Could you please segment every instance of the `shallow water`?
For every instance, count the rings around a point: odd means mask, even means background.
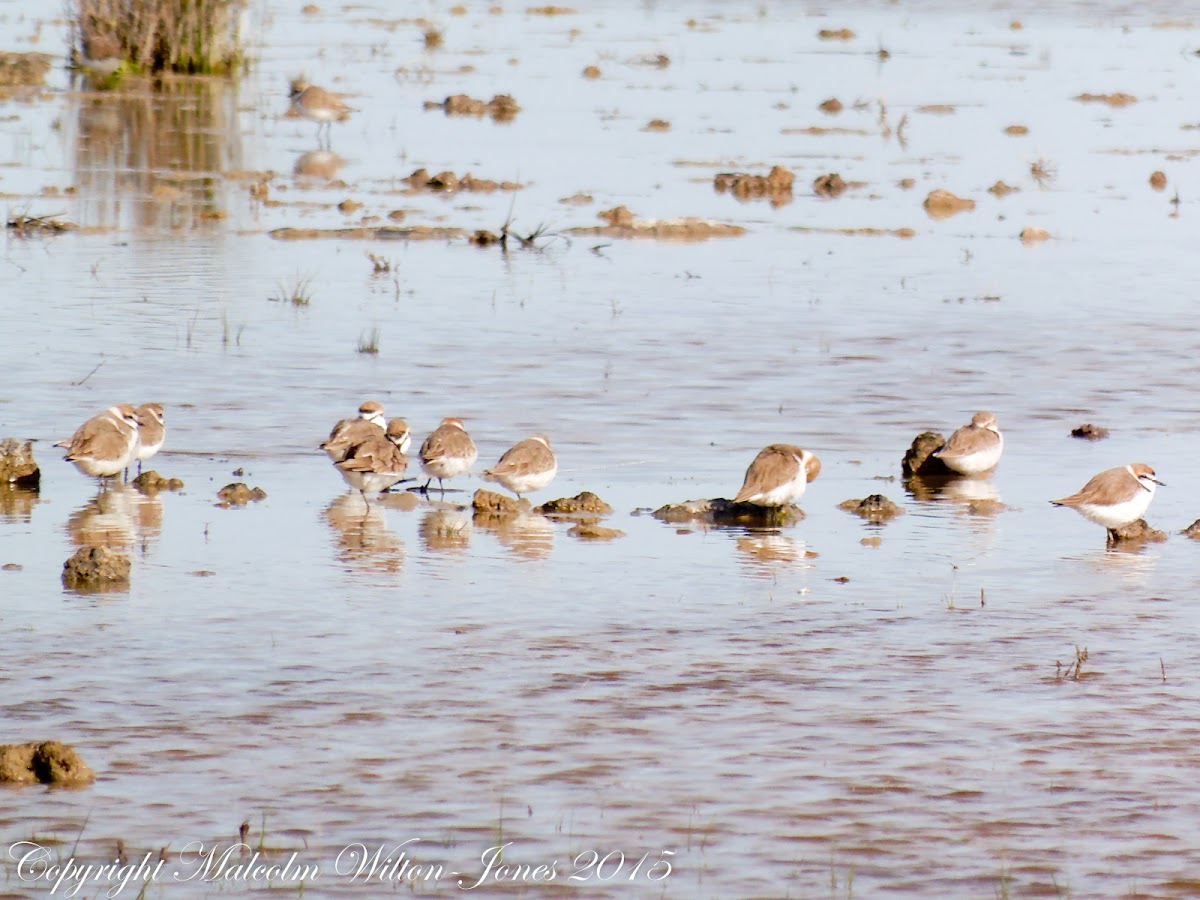
[[[442,49],[424,51],[421,27],[376,4],[306,16],[296,3],[260,9],[260,62],[233,95],[211,84],[106,96],[77,89],[56,69],[47,96],[0,110],[0,185],[10,209],[75,220],[81,233],[5,243],[0,435],[37,438],[44,488],[0,510],[0,581],[3,740],[67,740],[99,774],[84,792],[5,791],[0,838],[59,840],[89,862],[169,848],[171,871],[194,872],[178,854],[190,841],[229,842],[249,820],[250,843],[322,868],[306,895],[378,896],[384,887],[337,874],[342,848],[409,846],[408,856],[477,877],[486,848],[508,843],[505,862],[556,865],[556,886],[573,896],[776,897],[1195,894],[1195,658],[1195,546],[1183,536],[1133,552],[1105,552],[1101,529],[1049,504],[1106,467],[1144,458],[1165,482],[1148,519],[1174,533],[1194,520],[1197,342],[1191,330],[1193,80],[1200,35],[1171,8],[862,6],[819,14],[786,5],[599,4],[562,17],[422,7],[446,35]],[[410,421],[418,441],[446,414],[464,418],[486,463],[534,430],[552,435],[561,473],[538,500],[592,490],[613,504],[622,539],[592,544],[537,516],[500,531],[455,508],[479,483],[412,508],[392,498],[368,512],[314,448],[334,422],[371,396]],[[669,526],[632,510],[735,491],[754,452],[779,439],[813,448],[825,467],[804,498],[805,521],[773,532]],[[125,400],[166,405],[169,443],[151,467],[188,485],[150,500],[126,488],[103,498],[49,447],[102,407]],[[956,428],[980,407],[997,410],[1008,446],[989,488],[1007,507],[995,517],[970,515],[961,500],[911,496],[898,479],[901,453],[919,430]],[[274,241],[274,227],[340,228],[400,208],[406,223],[553,231],[532,251],[473,247],[462,241]],[[620,202],[643,217],[704,216],[747,226],[748,235],[696,244],[561,236]],[[340,182],[292,173],[318,147],[312,124],[285,118],[287,79],[302,67],[361,111],[332,131]],[[83,597],[62,592],[61,563],[85,540],[122,546],[135,562],[129,592]],[[710,187],[714,173],[775,165],[798,175],[791,204],[743,203]],[[516,194],[408,195],[400,180],[418,167],[526,183]],[[421,104],[454,93],[512,93],[523,108],[511,124],[448,117]],[[31,4],[0,3],[2,46],[62,52],[62,24],[36,25]],[[877,491],[905,505],[907,514],[883,527],[866,526],[835,504]],[[935,221],[920,206],[935,186],[976,199],[976,210]],[[269,499],[244,509],[216,509],[215,491],[234,479],[264,487]],[[262,885],[161,879],[150,893],[196,896]],[[831,201],[810,194],[812,178],[833,170],[864,184]],[[46,896],[9,862],[0,896]],[[1124,109],[1071,100],[1083,91],[1136,94]],[[1071,441],[1066,432],[1087,420],[1113,429],[1103,443]],[[820,228],[915,228],[913,239],[822,232]],[[306,307],[269,299],[304,277],[313,295]],[[412,886],[422,895],[464,893],[450,875]],[[546,887],[488,882],[474,893],[537,893]],[[1028,247],[1016,238],[1026,224],[1048,228],[1053,239]],[[268,173],[270,205],[250,197],[251,173]],[[850,43],[819,41],[821,27],[856,30]],[[647,877],[662,850],[674,853],[666,879]],[[378,327],[379,355],[356,353],[361,337]],[[1028,169],[1042,158],[1057,175],[1040,187]],[[1001,177],[1022,190],[999,200],[985,189]],[[1063,676],[1079,648],[1088,650],[1080,679]],[[848,106],[837,118],[816,109],[833,95]],[[653,117],[672,122],[665,134],[640,130]],[[376,277],[366,251],[394,263]],[[805,135],[811,125],[865,133]]]

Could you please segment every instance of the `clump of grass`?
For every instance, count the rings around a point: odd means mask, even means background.
[[[172,72],[190,74],[233,74],[244,65],[243,36],[239,30],[242,4],[233,0],[70,0],[71,40],[76,64],[88,69],[100,64],[110,73],[117,67],[147,72]]]
[[[311,286],[311,276],[298,276],[290,285],[284,281],[279,284],[276,294],[269,298],[274,302],[286,302],[295,307],[307,307],[310,303],[313,296]]]
[[[1053,162],[1044,158],[1039,158],[1030,165],[1030,174],[1034,181],[1041,187],[1045,187],[1054,182],[1057,176],[1057,168]]]
[[[377,355],[379,352],[381,332],[378,326],[371,328],[369,332],[365,332],[360,336],[357,347],[357,352],[361,354],[366,354]]]

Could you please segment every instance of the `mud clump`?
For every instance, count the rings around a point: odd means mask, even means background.
[[[489,116],[495,121],[511,121],[521,109],[511,95],[503,94],[494,96],[490,101],[485,102],[462,94],[448,96],[444,101],[425,101],[424,108],[428,110],[441,108],[447,116],[467,116],[480,117]]]
[[[266,499],[267,495],[265,491],[258,487],[251,489],[243,482],[237,482],[227,485],[216,493],[221,502],[217,505],[223,508],[227,508],[231,506],[243,506],[250,502],[256,502]]]
[[[882,523],[904,514],[905,510],[881,494],[874,494],[862,499],[850,499],[839,504],[839,508],[863,518],[872,523]]]
[[[613,507],[604,501],[597,495],[589,491],[584,491],[571,498],[561,498],[547,502],[537,507],[535,511],[544,515],[573,515],[580,514],[605,515],[613,513]]]
[[[25,87],[38,87],[43,85],[45,76],[51,68],[53,59],[49,54],[37,53],[0,52],[0,88]]]
[[[923,205],[927,213],[934,218],[945,218],[963,211],[974,210],[976,204],[974,200],[959,197],[948,190],[938,188],[932,191],[925,200]]]
[[[1020,188],[1006,184],[1003,180],[999,180],[988,188],[988,192],[1000,198],[1004,197],[1011,193],[1018,192]]]
[[[997,515],[1006,509],[1006,505],[1001,501],[989,498],[981,498],[968,501],[965,510],[969,515],[984,516],[993,516]]]
[[[828,115],[835,115],[841,112],[844,108],[843,102],[836,98],[830,98],[819,104],[818,109],[822,112]]]
[[[776,164],[767,175],[756,175],[745,173],[721,173],[714,177],[714,189],[720,193],[730,192],[740,200],[747,200],[767,197],[775,201],[791,197],[795,177],[792,171]]]
[[[528,501],[522,501],[494,492],[481,488],[476,490],[472,500],[472,508],[478,513],[493,515],[517,514],[528,508]]]
[[[22,489],[38,489],[40,482],[40,469],[34,458],[32,445],[32,441],[20,442],[12,438],[7,438],[0,442],[0,484],[10,484]]]
[[[267,235],[273,239],[282,240],[344,239],[380,241],[393,240],[448,240],[466,237],[467,233],[463,228],[417,225],[419,226],[381,226],[328,229],[285,227],[272,230]]]
[[[460,177],[450,171],[444,171],[431,176],[425,168],[419,168],[402,181],[407,184],[416,192],[423,192],[427,191],[441,193],[474,192],[516,191],[522,188],[522,184],[507,181],[499,182],[492,180],[476,178],[470,172]]]
[[[725,498],[686,501],[682,503],[664,505],[652,513],[653,517],[669,524],[695,523],[718,525],[735,525],[766,526],[788,524],[801,520],[806,516],[801,509],[795,506],[773,507],[763,507],[748,503],[737,503]]]
[[[1073,429],[1070,433],[1070,437],[1093,441],[1103,440],[1109,436],[1109,430],[1089,423],[1085,423]]]
[[[129,588],[131,565],[129,558],[104,546],[83,546],[64,563],[62,577],[63,586],[72,590],[124,590]]]
[[[1116,92],[1105,94],[1095,94],[1086,92],[1071,98],[1080,102],[1089,103],[1102,103],[1114,108],[1128,106],[1137,102],[1137,98],[1133,95],[1123,92]]]
[[[818,37],[822,40],[836,40],[847,41],[851,40],[856,36],[854,30],[847,28],[839,29],[821,29],[818,33]]]
[[[593,541],[613,540],[625,536],[625,532],[619,529],[604,527],[593,521],[579,523],[569,529],[568,535],[582,540]]]
[[[144,495],[153,496],[162,491],[178,491],[184,487],[184,482],[177,478],[165,478],[161,476],[154,470],[146,470],[131,482],[135,488]]]
[[[1194,540],[1200,540],[1200,519],[1196,519],[1192,524],[1179,533]]]
[[[597,79],[601,77],[601,71],[599,67],[594,65],[590,65],[585,67],[582,73],[584,78],[591,79]]]
[[[1009,136],[1024,136],[1029,134],[1030,130],[1027,126],[1019,124],[1008,125],[1004,130],[1004,133]]]
[[[704,240],[715,237],[739,236],[747,230],[742,226],[689,217],[674,219],[635,219],[633,214],[624,205],[596,214],[608,224],[601,226],[569,228],[567,234],[616,238],[649,238],[669,240]]]
[[[1149,181],[1152,188],[1157,191],[1162,191],[1167,185],[1167,178],[1164,172],[1157,170],[1151,174]]]
[[[83,761],[73,747],[57,741],[45,741],[24,744],[0,745],[0,784],[41,784],[63,787],[77,787],[95,782],[95,774]]]
[[[1108,529],[1108,540],[1109,544],[1130,543],[1156,543],[1165,542],[1168,538],[1167,533],[1155,529],[1148,525],[1144,519],[1139,519],[1134,522],[1116,529]]]
[[[1025,226],[1018,235],[1020,240],[1024,243],[1028,244],[1037,243],[1050,239],[1052,235],[1047,229],[1036,226]]]
[[[846,190],[847,184],[841,176],[837,173],[830,173],[818,177],[813,181],[813,188],[814,192],[821,196],[832,198],[839,196]]]
[[[945,445],[945,439],[940,433],[928,431],[918,435],[904,455],[902,462],[902,471],[905,476],[920,475],[949,476],[953,472],[940,460],[932,455]]]
[[[649,132],[664,132],[671,130],[671,125],[669,121],[659,118],[654,118],[649,120],[642,130]]]

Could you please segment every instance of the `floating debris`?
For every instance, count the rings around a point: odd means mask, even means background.
[[[468,233],[463,228],[427,226],[402,226],[384,225],[329,229],[285,227],[269,231],[269,237],[279,240],[345,239],[364,240],[449,240],[466,237]]]
[[[36,235],[59,234],[76,230],[78,226],[73,223],[50,217],[36,217],[23,214],[17,214],[8,220],[6,224],[7,229],[22,237],[28,237]]]
[[[519,190],[524,187],[520,183],[505,181],[501,182],[477,178],[468,173],[460,177],[448,170],[432,175],[424,168],[419,168],[402,181],[418,192],[428,191],[441,193],[472,192],[493,192],[498,190],[511,191]]]
[[[947,190],[938,188],[932,191],[927,197],[923,205],[928,214],[933,218],[946,218],[959,212],[973,210],[976,205],[974,200],[959,197]]]
[[[841,176],[837,173],[829,173],[818,177],[813,182],[813,189],[819,195],[831,198],[836,197],[843,193],[847,189],[847,184]]]
[[[767,175],[757,175],[745,173],[722,173],[714,176],[714,189],[720,193],[730,192],[740,200],[744,200],[768,197],[775,201],[784,197],[791,198],[795,175],[792,171],[776,164]]]
[[[1026,226],[1019,234],[1020,240],[1025,243],[1036,243],[1047,240],[1051,237],[1051,233],[1047,229],[1036,226]]]
[[[1130,94],[1122,92],[1117,92],[1105,94],[1095,94],[1086,92],[1071,98],[1075,100],[1086,103],[1101,103],[1109,105],[1111,107],[1122,107],[1133,104],[1137,102],[1137,98]]]

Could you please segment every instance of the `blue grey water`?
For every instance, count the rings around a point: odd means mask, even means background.
[[[60,11],[0,1],[0,48],[55,53],[47,91],[0,107],[0,188],[9,212],[63,216],[82,228],[54,238],[7,238],[2,254],[0,435],[34,439],[45,477],[40,495],[0,515],[0,596],[0,743],[55,738],[75,745],[99,778],[85,791],[5,790],[0,841],[39,840],[89,862],[168,848],[168,871],[196,872],[178,853],[192,842],[231,842],[248,819],[252,843],[322,868],[306,895],[378,896],[382,888],[338,869],[344,847],[390,848],[477,878],[489,847],[530,868],[474,892],[537,894],[532,867],[549,864],[570,896],[777,897],[1195,894],[1200,792],[1194,774],[1198,546],[1176,533],[1200,515],[1194,305],[1197,22],[1172,7],[894,4],[584,3],[561,15],[426,2],[407,20],[389,4],[262,4],[251,11],[254,65],[235,89],[185,83],[99,95],[70,82]],[[367,512],[314,447],[367,397],[409,420],[418,441],[447,414],[464,418],[486,465],[532,431],[551,435],[561,474],[538,500],[592,490],[612,504],[621,539],[586,543],[539,516],[498,531],[457,509],[481,482],[412,509],[390,500]],[[823,459],[799,524],[771,532],[668,526],[633,510],[734,492],[756,450],[775,440],[802,444]],[[168,445],[150,465],[187,488],[150,499],[125,488],[104,498],[50,446],[108,404],[153,400],[167,406]],[[963,500],[910,496],[899,479],[899,458],[917,432],[957,428],[978,409],[996,410],[1008,447],[987,491],[1005,504],[997,515],[973,515]],[[1103,529],[1049,503],[1100,470],[1142,459],[1166,481],[1147,517],[1171,539],[1130,552],[1105,551]],[[398,209],[402,223],[548,232],[533,251],[446,241],[274,240],[271,229],[385,224]],[[697,216],[746,226],[747,235],[701,242],[629,241],[564,233],[621,203],[646,219]],[[331,132],[334,179],[294,173],[318,146],[314,124],[286,117],[288,79],[303,72],[357,109]],[[119,546],[134,559],[129,591],[88,597],[63,593],[60,566],[81,542]],[[712,188],[715,173],[794,169],[792,203],[741,202]],[[413,194],[401,180],[420,167],[524,184],[518,192]],[[423,109],[451,94],[513,94],[522,109],[510,124]],[[836,504],[881,491],[908,511],[883,528],[865,525]],[[199,896],[262,887],[261,881],[176,882],[164,875],[148,895]],[[921,207],[935,187],[976,200],[976,209],[939,221]],[[269,493],[245,509],[217,509],[215,491],[238,479]],[[0,897],[48,896],[7,857]],[[813,194],[812,179],[831,171],[856,184],[835,200]],[[433,897],[465,892],[447,873],[412,886]],[[1070,440],[1069,429],[1089,421],[1112,429],[1104,442]],[[305,307],[272,299],[301,279],[312,293]],[[1137,98],[1122,108],[1072,98],[1121,91]],[[913,228],[912,238],[838,231]],[[1022,243],[1025,226],[1046,228],[1048,241]],[[847,27],[853,40],[821,40],[819,30]],[[1000,178],[1021,191],[999,198],[986,189]],[[426,49],[424,28],[441,29],[443,45]],[[846,106],[836,117],[817,110],[831,96]],[[377,327],[379,354],[356,352]],[[1061,674],[1087,649],[1080,679]],[[368,251],[393,265],[375,276]]]

